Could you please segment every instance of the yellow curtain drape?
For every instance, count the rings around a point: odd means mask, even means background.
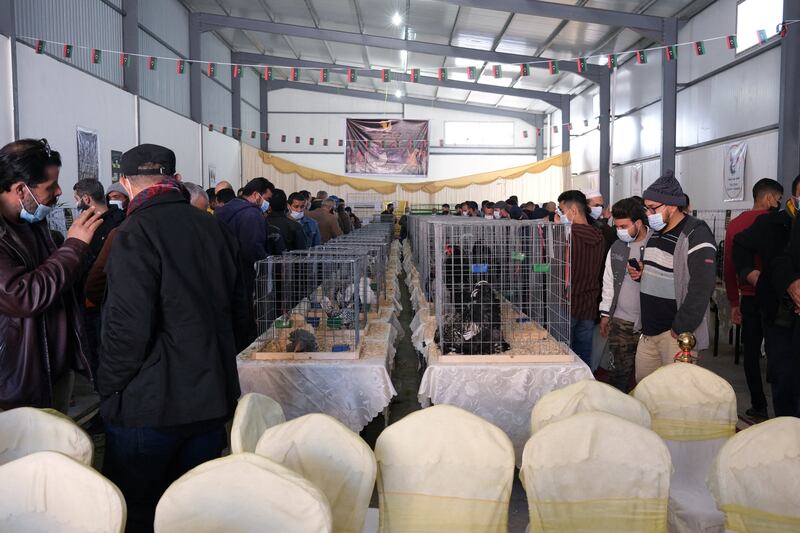
[[[382,194],[392,194],[396,192],[398,187],[407,192],[418,192],[435,193],[447,188],[459,189],[474,185],[486,185],[501,179],[510,180],[516,179],[527,174],[534,174],[543,172],[553,166],[562,167],[568,167],[571,163],[570,152],[563,153],[545,160],[526,165],[443,180],[428,182],[397,184],[392,182],[351,177],[318,170],[295,163],[269,153],[258,150],[258,154],[263,164],[273,167],[278,171],[285,174],[294,173],[306,180],[313,181],[320,181],[335,186],[341,186],[346,185],[358,191],[372,190]]]

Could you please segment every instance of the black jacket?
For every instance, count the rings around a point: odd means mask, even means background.
[[[100,254],[106,239],[111,231],[122,223],[125,219],[125,213],[117,207],[112,205],[108,209],[102,216],[103,221],[96,231],[89,246],[90,250],[89,263],[92,264]]]
[[[283,238],[287,250],[290,251],[303,249],[307,249],[309,245],[306,241],[306,237],[301,224],[289,219],[285,213],[279,213],[275,212],[269,214],[266,218],[266,223],[271,226],[277,228]]]
[[[780,291],[776,287],[775,270],[774,265],[776,260],[784,251],[789,242],[792,226],[792,217],[785,211],[779,211],[765,214],[757,218],[751,226],[736,235],[733,242],[733,259],[736,273],[741,279],[745,279],[749,273],[756,269],[756,257],[760,257],[762,265],[761,272],[756,287],[756,301],[766,321],[772,322],[775,318],[779,301],[787,287]]]
[[[107,423],[128,427],[171,427],[231,417],[240,393],[235,355],[248,343],[251,301],[246,296],[237,240],[219,219],[190,205],[179,192],[170,192],[150,199],[130,215],[117,231],[106,268],[107,290],[103,310],[103,327],[97,383],[101,399],[101,414]]]

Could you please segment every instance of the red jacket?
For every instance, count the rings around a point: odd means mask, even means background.
[[[740,305],[739,296],[755,296],[755,288],[744,280],[740,280],[737,275],[733,260],[733,241],[736,235],[751,226],[758,217],[767,213],[767,210],[750,210],[741,214],[730,221],[727,228],[724,248],[723,273],[727,296],[732,308]],[[761,268],[760,258],[757,258],[757,269]]]

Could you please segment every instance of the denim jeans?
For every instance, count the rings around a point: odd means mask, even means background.
[[[774,413],[776,417],[783,416],[789,416],[800,417],[800,355],[798,351],[798,342],[800,338],[800,326],[795,327],[796,331],[765,322],[764,326],[767,361],[767,379],[771,386]]]
[[[591,368],[591,358],[593,334],[595,322],[594,320],[581,320],[571,317],[571,348],[580,358],[584,362]]]
[[[760,362],[762,355],[761,349],[764,336],[762,324],[762,318],[754,296],[742,296],[740,303],[742,318],[741,332],[744,356],[744,372],[751,399],[751,406],[755,409],[767,409],[767,402],[763,388]]]
[[[227,434],[223,422],[216,426],[205,426],[201,428],[181,427],[163,429],[153,428],[128,428],[106,425],[106,440],[103,474],[118,486],[126,499],[128,514],[126,533],[152,532],[155,509],[159,499],[171,483],[195,466],[220,456],[227,443]]]

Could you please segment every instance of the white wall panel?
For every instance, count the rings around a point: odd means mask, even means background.
[[[238,189],[241,185],[241,144],[229,136],[216,132],[209,132],[206,127],[202,129],[203,188],[209,188],[209,166],[215,167],[217,181],[225,180],[230,181],[233,186]]]
[[[710,6],[687,22],[679,32],[679,42],[692,42],[736,33],[736,10],[737,0],[718,0]],[[680,52],[678,67],[678,79],[681,84],[696,79],[729,63],[736,58],[735,50],[729,50],[725,39],[712,41],[706,42],[706,54],[702,56],[697,56],[691,47],[683,47]]]
[[[630,115],[617,119],[614,123],[614,132],[612,144],[612,162],[623,163],[632,160],[659,154],[661,145],[661,106],[660,102],[642,109]]]
[[[258,110],[260,106],[260,76],[251,68],[243,68],[243,74],[241,80],[241,91],[242,99],[246,101]]]
[[[187,118],[157,105],[141,100],[140,105],[139,116],[140,142],[158,144],[169,148],[176,153],[176,168],[186,181],[200,184],[203,177],[202,162],[200,155],[201,146],[200,135],[201,126]]]
[[[222,126],[227,126],[230,132],[232,121],[232,96],[229,90],[212,80],[203,74],[201,74],[202,110],[202,121],[206,124],[212,124]]]
[[[231,51],[217,36],[209,32],[201,33],[200,45],[201,43],[201,53],[200,58],[205,61],[219,62],[228,64],[217,64],[216,79],[223,85],[229,89],[231,88],[231,71],[230,67],[231,57]],[[207,64],[202,65],[203,70],[207,70]]]
[[[640,65],[634,60],[629,61],[615,71],[616,87],[612,79],[612,87],[615,91],[611,99],[615,101],[615,113],[621,114],[650,103],[661,98],[662,92],[662,60],[663,52],[653,51],[648,54],[648,63]],[[681,58],[688,54],[682,50]],[[627,60],[627,53],[623,58]]]
[[[245,102],[242,102],[241,111],[242,141],[256,147],[260,147],[261,139],[260,128],[260,112]],[[251,131],[256,131],[256,137],[251,139]]]
[[[185,116],[190,116],[190,70],[187,64],[183,75],[176,74],[176,62],[159,59],[156,70],[149,70],[146,58],[132,58],[133,65],[127,68],[138,68],[141,96]],[[174,53],[140,29],[139,34],[139,46],[142,54],[164,57],[174,57]]]
[[[189,18],[187,9],[177,0],[139,0],[139,22],[145,27],[184,56],[189,57]],[[174,56],[171,52],[168,56]]]
[[[18,74],[18,94],[20,110],[20,137],[47,138],[52,148],[60,152],[63,165],[61,172],[60,185],[64,193],[60,200],[69,205],[73,205],[72,190],[77,174],[77,152],[76,127],[82,127],[97,131],[100,165],[100,180],[107,187],[111,182],[111,150],[126,151],[136,144],[136,128],[134,96],[122,90],[45,55],[38,55],[29,47],[17,46]]]
[[[11,58],[11,50],[10,41],[7,37],[0,35],[0,147],[14,140],[13,90],[12,85]]]

